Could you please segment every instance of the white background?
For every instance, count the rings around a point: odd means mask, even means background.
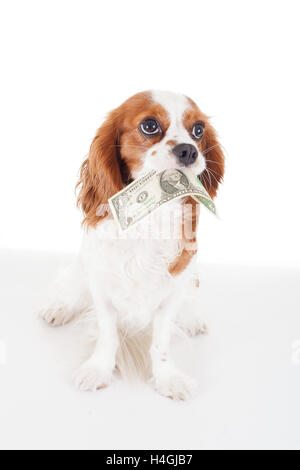
[[[1,159],[0,200],[0,367],[0,448],[11,449],[134,449],[299,448],[300,343],[299,156],[299,1],[218,1],[182,0],[122,1],[58,0],[28,1],[0,0],[1,93],[0,102],[0,155]],[[190,402],[178,404],[159,396],[147,384],[132,385],[121,379],[99,394],[81,394],[73,387],[72,374],[91,351],[86,332],[73,323],[55,330],[35,317],[40,305],[39,296],[43,296],[61,264],[71,262],[72,254],[54,252],[75,252],[79,248],[81,215],[75,206],[74,188],[79,168],[86,155],[95,132],[108,111],[136,92],[151,88],[172,90],[189,94],[212,119],[226,152],[226,176],[217,200],[220,221],[203,209],[200,227],[200,278],[199,305],[193,305],[208,324],[209,335],[173,344],[177,365],[199,381],[199,394]]]
[[[154,392],[148,384],[141,382],[130,383],[117,378],[111,386],[96,393],[81,393],[75,389],[72,379],[74,372],[91,352],[93,346],[88,342],[89,324],[72,322],[64,327],[54,328],[36,319],[37,296],[43,292],[60,265],[71,261],[72,255],[33,253],[7,253],[0,256],[0,339],[6,347],[6,363],[0,365],[0,449],[242,449],[300,449],[299,424],[300,369],[299,274],[293,269],[285,268],[218,265],[202,263],[199,302],[193,305],[207,322],[210,334],[173,342],[172,355],[179,368],[198,380],[199,392],[191,401],[177,403]]]
[[[1,214],[0,247],[4,249],[20,249],[76,252],[80,242],[80,215],[75,206],[74,188],[79,167],[88,151],[93,135],[108,111],[136,92],[152,88],[179,91],[191,96],[212,119],[226,150],[227,166],[224,185],[216,201],[221,220],[216,220],[204,211],[200,232],[201,247],[200,256],[205,261],[266,265],[299,265],[299,143],[299,1],[227,1],[171,0],[144,2],[134,0],[106,2],[94,1],[19,1],[9,0],[0,3],[1,83],[1,182],[0,186]]]

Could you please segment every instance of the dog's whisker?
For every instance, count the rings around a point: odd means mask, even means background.
[[[215,175],[214,174],[209,171],[211,170],[206,170],[208,171],[208,175],[209,174],[214,178],[218,185],[219,182]]]
[[[205,172],[204,174],[204,171],[201,175],[201,181],[203,184],[204,182],[206,186]]]
[[[204,155],[210,151],[214,148],[220,145],[218,144],[216,144],[206,149],[204,149],[202,153],[204,154],[202,155]]]
[[[204,180],[206,187],[207,185],[207,189],[210,189],[211,185],[209,183],[207,176],[205,172],[202,173],[203,179]]]
[[[221,173],[220,173],[216,171],[211,168],[207,168],[207,170],[212,172],[216,174],[217,176],[222,177]]]
[[[210,174],[207,170],[207,168],[204,172],[204,175],[206,171],[206,175],[208,179],[209,183],[209,187],[213,186],[212,185],[212,182]]]
[[[223,167],[223,164],[219,162],[212,160],[206,159],[206,163],[207,162],[213,163],[222,167]]]

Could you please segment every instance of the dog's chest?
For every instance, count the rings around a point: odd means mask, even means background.
[[[183,279],[173,278],[168,270],[170,264],[178,255],[180,248],[179,240],[156,240],[142,239],[122,240],[114,238],[112,234],[108,235],[107,230],[93,230],[88,233],[85,238],[82,251],[86,267],[97,279],[100,288],[119,314],[122,321],[136,327],[146,326],[149,322],[153,313],[166,298],[184,287]]]
[[[140,241],[138,241],[131,245],[126,242],[126,246],[120,246],[115,250],[113,263],[114,269],[110,270],[109,279],[110,285],[114,286],[111,298],[114,305],[117,311],[129,318],[142,320],[141,316],[142,312],[146,315],[156,310],[164,299],[171,292],[174,282],[168,272],[168,264],[166,258],[166,253],[161,244],[156,246],[151,243],[146,244]]]

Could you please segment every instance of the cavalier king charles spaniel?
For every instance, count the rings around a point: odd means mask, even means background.
[[[192,335],[202,332],[202,325],[193,299],[198,285],[196,263],[196,241],[199,205],[191,197],[179,199],[164,205],[153,214],[149,231],[150,216],[142,220],[125,236],[119,233],[119,229],[109,209],[108,199],[132,182],[152,170],[178,169],[188,167],[198,176],[211,197],[215,197],[224,172],[224,158],[214,130],[207,117],[190,98],[180,94],[157,91],[148,91],[136,94],[110,113],[98,131],[91,145],[88,158],[82,163],[78,185],[78,203],[84,214],[84,230],[81,250],[75,262],[65,270],[56,282],[52,300],[42,312],[43,318],[52,325],[65,324],[83,312],[92,311],[97,324],[96,342],[93,352],[75,374],[75,383],[80,390],[98,390],[110,384],[117,370],[148,367],[147,373],[157,391],[163,395],[175,399],[187,399],[197,388],[194,380],[176,368],[170,356],[170,344],[173,333],[176,329]],[[174,237],[170,227],[179,229]]]

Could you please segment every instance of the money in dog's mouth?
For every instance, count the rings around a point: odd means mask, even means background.
[[[154,211],[173,200],[179,199],[190,195],[196,202],[204,204],[212,213],[216,214],[216,209],[212,200],[199,179],[190,169],[174,168],[174,167],[160,171],[152,170],[148,172],[117,193],[109,199],[109,204],[113,215],[121,230],[126,230]]]
[[[173,161],[169,162],[164,162],[164,165],[153,165],[152,167],[144,168],[135,173],[134,175],[130,175],[130,178],[126,184],[127,185],[133,182],[138,180],[148,173],[152,171],[158,172],[162,172],[166,170],[179,170],[183,171],[187,169],[188,171],[193,173],[195,177],[199,176],[205,169],[200,171],[199,170],[197,165],[195,164],[188,167],[178,162],[179,163]]]

